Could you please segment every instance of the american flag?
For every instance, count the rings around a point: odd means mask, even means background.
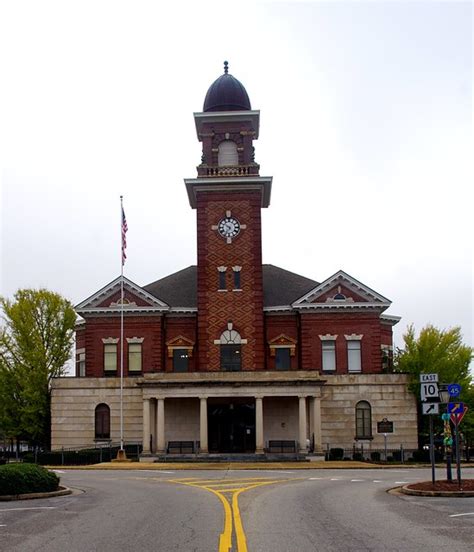
[[[123,206],[122,207],[122,222],[121,226],[122,246],[122,267],[125,263],[126,257],[126,233],[128,230],[128,228],[124,211]]]

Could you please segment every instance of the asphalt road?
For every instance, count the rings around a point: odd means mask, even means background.
[[[413,469],[236,471],[170,471],[65,471],[59,474],[63,484],[75,489],[74,495],[47,499],[0,503],[0,550],[19,552],[157,551],[246,552],[442,551],[455,552],[474,550],[474,498],[424,498],[386,493],[388,489],[411,481],[430,480],[430,470]],[[463,476],[474,478],[474,469],[466,469]]]

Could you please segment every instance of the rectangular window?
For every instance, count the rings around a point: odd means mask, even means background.
[[[371,416],[371,409],[370,404],[365,401],[361,401],[356,407],[356,439],[372,439]]]
[[[85,352],[81,352],[76,354],[76,376],[79,377],[85,377]]]
[[[188,372],[188,353],[187,349],[173,349],[173,372]]]
[[[348,372],[361,372],[361,342],[358,340],[347,340],[348,360]]]
[[[117,344],[104,344],[104,373],[115,373],[117,370]]]
[[[322,341],[322,367],[323,371],[336,371],[336,358],[335,341]]]
[[[142,369],[142,343],[129,343],[128,348],[128,367],[129,373],[141,373]]]
[[[226,288],[226,272],[224,271],[220,271],[219,274],[219,289],[221,290],[225,290]]]
[[[239,271],[234,271],[234,289],[241,289],[241,272]]]
[[[290,370],[291,366],[290,353],[290,348],[275,348],[275,366],[276,370]]]
[[[220,346],[221,354],[221,370],[226,371],[241,371],[241,346],[236,344],[227,344]]]

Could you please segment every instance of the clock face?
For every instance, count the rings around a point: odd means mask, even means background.
[[[226,217],[219,222],[218,227],[218,231],[220,235],[226,238],[232,238],[238,235],[240,231],[240,223],[236,218],[232,217]]]

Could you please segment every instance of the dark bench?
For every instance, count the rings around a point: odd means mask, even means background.
[[[268,453],[296,453],[297,449],[296,445],[296,441],[292,440],[269,440],[268,445]]]
[[[187,454],[195,452],[194,441],[168,441],[167,454]]]

